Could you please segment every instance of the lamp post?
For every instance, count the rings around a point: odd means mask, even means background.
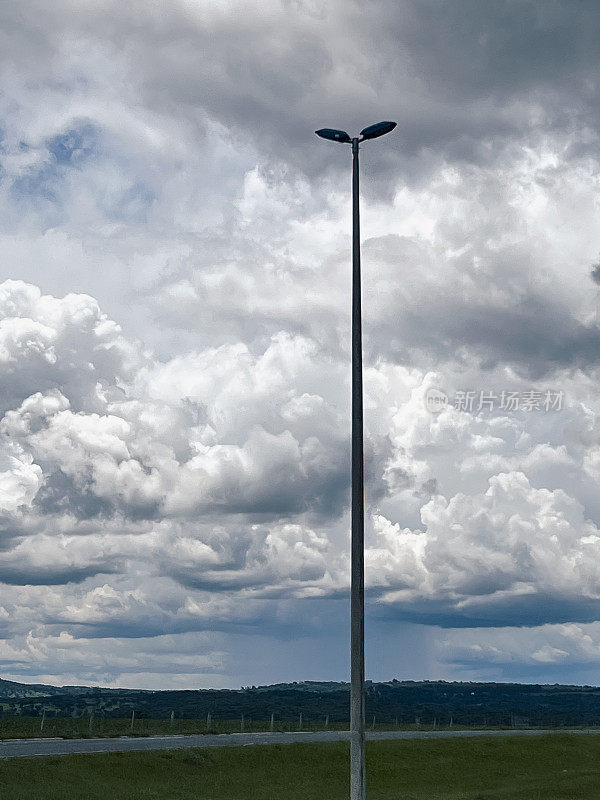
[[[350,714],[351,740],[350,800],[365,800],[365,710],[364,689],[365,667],[364,642],[364,487],[363,464],[363,405],[362,380],[361,288],[360,261],[359,196],[359,142],[384,135],[396,127],[396,122],[385,121],[365,128],[358,137],[351,138],[344,130],[322,129],[314,132],[322,138],[352,145],[353,163],[352,191],[353,221],[352,260],[353,264],[352,283],[352,477],[351,510],[351,679]]]

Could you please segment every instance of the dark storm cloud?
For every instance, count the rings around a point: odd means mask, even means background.
[[[443,628],[498,628],[516,626],[534,626],[572,622],[587,623],[597,620],[600,614],[600,603],[597,599],[581,596],[567,596],[538,593],[531,596],[514,596],[502,599],[487,597],[483,594],[477,598],[471,598],[469,603],[421,599],[414,603],[401,602],[396,605],[376,604],[371,605],[373,616],[381,620],[392,622],[400,620],[429,625],[437,625]]]
[[[545,255],[536,243],[525,238],[518,221],[510,221],[510,202],[500,204],[499,215],[506,209],[507,217],[499,219],[496,228],[466,228],[449,234],[456,237],[453,247],[465,246],[466,254],[457,259],[440,256],[438,251],[417,240],[392,234],[367,240],[363,247],[366,279],[365,318],[365,354],[373,363],[382,355],[397,363],[436,369],[440,363],[475,361],[485,372],[509,364],[525,377],[539,379],[565,369],[595,367],[600,359],[600,329],[596,322],[582,319],[579,297],[570,294],[572,285],[583,299],[590,297],[593,286],[588,274],[570,273],[562,265],[553,273],[545,273]],[[517,245],[496,249],[492,241],[506,234],[519,239]]]
[[[88,578],[100,575],[116,574],[122,571],[123,567],[112,563],[93,564],[80,567],[69,564],[64,566],[45,565],[33,565],[23,561],[22,563],[10,565],[0,565],[0,582],[11,585],[20,586],[63,586],[70,583],[80,584]]]
[[[597,70],[600,59],[597,43],[600,26],[600,10],[595,2],[542,2],[523,0],[502,0],[490,4],[467,0],[454,3],[413,0],[402,3],[386,2],[370,3],[368,9],[349,6],[348,23],[364,56],[365,70],[363,77],[372,88],[382,89],[377,99],[385,104],[396,91],[399,113],[398,128],[400,147],[410,154],[425,148],[437,150],[453,160],[451,150],[456,149],[456,157],[475,160],[483,156],[477,152],[477,141],[523,135],[532,129],[572,132],[577,125],[597,118],[599,103]]]
[[[537,0],[500,0],[491,4],[468,0],[452,3],[440,3],[433,0],[413,0],[403,3],[384,2],[371,4],[375,12],[363,15],[361,28],[365,38],[377,32],[386,43],[403,42],[411,54],[413,63],[435,93],[446,98],[461,99],[485,98],[492,94],[505,99],[516,92],[546,88],[553,91],[573,88],[582,89],[586,77],[585,70],[600,60],[597,43],[600,26],[600,16],[597,3],[587,0],[574,4],[564,0],[541,2]]]
[[[495,307],[491,305],[475,306],[461,303],[460,298],[430,297],[426,306],[429,325],[423,317],[423,306],[416,304],[404,309],[392,325],[375,325],[369,334],[369,347],[373,355],[383,352],[398,363],[424,363],[427,359],[432,365],[456,357],[457,349],[476,357],[482,369],[491,370],[503,364],[511,364],[522,375],[536,380],[565,368],[583,368],[597,366],[600,361],[600,328],[580,322],[555,300],[530,294],[515,298],[514,306]]]
[[[578,3],[575,14],[572,3],[507,2],[481,3],[472,1],[456,3],[414,2],[344,3],[332,7],[330,14],[337,27],[313,30],[306,19],[296,20],[291,15],[277,19],[277,31],[263,21],[249,19],[244,29],[225,21],[209,22],[211,41],[202,58],[214,68],[199,69],[198,95],[180,98],[209,108],[211,115],[250,134],[265,153],[278,156],[314,178],[329,169],[347,169],[343,155],[334,156],[325,142],[320,149],[309,131],[328,124],[357,133],[362,127],[383,117],[397,120],[398,128],[385,142],[369,145],[369,183],[383,184],[428,168],[432,152],[449,161],[483,161],[491,156],[480,143],[494,141],[491,158],[503,151],[500,143],[550,130],[571,133],[584,124],[597,122],[599,105],[598,85],[600,10],[594,2]],[[206,32],[198,32],[202,46],[207,47]],[[259,48],[243,46],[250,41],[260,43]]]
[[[5,51],[19,61],[34,41],[50,62],[60,45],[53,31],[104,44],[128,65],[133,79],[140,82],[144,103],[164,113],[186,117],[202,139],[206,131],[196,112],[202,110],[229,128],[239,142],[251,140],[267,159],[280,159],[312,178],[346,169],[348,153],[333,155],[330,144],[314,140],[314,129],[330,125],[354,132],[382,117],[398,120],[398,129],[382,144],[369,145],[369,176],[364,186],[390,189],[400,176],[416,177],[438,159],[480,161],[502,153],[503,142],[550,130],[572,133],[583,125],[597,122],[599,105],[597,40],[600,32],[600,10],[595,2],[535,2],[504,0],[488,4],[467,0],[458,3],[416,2],[333,3],[328,6],[327,25],[298,9],[269,7],[235,16],[225,9],[206,8],[202,14],[183,4],[149,10],[147,3],[101,3],[83,13],[64,0],[50,8],[44,3],[19,4],[4,5],[5,31],[13,36]],[[480,144],[494,140],[494,147],[482,149]]]

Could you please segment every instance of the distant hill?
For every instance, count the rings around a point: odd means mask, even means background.
[[[269,692],[275,690],[287,691],[291,690],[299,692],[316,692],[348,690],[350,685],[346,682],[329,682],[307,681],[284,683],[262,686],[254,686],[242,687],[242,691],[252,690],[258,692]],[[365,681],[365,685],[370,685],[372,681]]]
[[[91,692],[110,693],[116,691],[120,692],[139,691],[135,690],[120,689],[116,690],[107,688],[97,688],[82,686],[65,686],[59,687],[51,685],[41,684],[26,684],[0,679],[0,699],[13,698],[45,697],[59,695],[84,695]]]
[[[238,719],[243,713],[247,719],[266,720],[273,713],[278,720],[295,719],[301,712],[305,719],[320,719],[328,715],[332,721],[344,722],[348,719],[349,683],[308,681],[262,686],[247,686],[240,689],[166,690],[143,690],[25,684],[0,679],[0,710],[5,715],[79,716],[93,711],[96,716],[119,717],[129,716],[134,709],[137,717],[167,718],[173,713],[178,718],[202,718],[210,712],[214,719]],[[393,681],[383,683],[366,682],[366,710],[368,721],[374,715],[378,722],[410,722],[476,725],[503,725],[512,724],[561,725],[600,724],[600,691],[599,687],[585,686],[428,681]]]
[[[41,696],[46,696],[59,691],[56,687],[52,687],[39,684],[23,684],[1,679],[0,680],[0,697],[5,698],[19,698]]]

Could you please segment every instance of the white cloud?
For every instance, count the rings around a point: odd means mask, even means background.
[[[585,518],[581,504],[560,490],[534,489],[521,471],[497,474],[489,479],[489,489],[482,495],[457,494],[449,501],[437,494],[421,508],[421,518],[425,531],[416,535],[411,532],[404,533],[380,516],[376,520],[388,554],[392,546],[401,579],[395,578],[392,560],[387,562],[389,588],[407,589],[428,598],[445,599],[468,612],[475,598],[482,603],[493,602],[494,595],[505,600],[507,591],[517,596],[542,593],[600,598],[600,573],[598,567],[598,550],[600,535],[597,527]]]
[[[0,512],[13,512],[21,506],[30,506],[37,493],[42,480],[42,469],[15,444],[8,442],[0,456]]]

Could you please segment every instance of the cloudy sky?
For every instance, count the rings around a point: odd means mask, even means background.
[[[600,14],[597,1],[436,0],[266,0],[254,6],[235,0],[26,0],[4,0],[0,16],[0,676],[15,680],[157,688],[225,687],[304,679],[348,679],[349,499],[350,149],[314,137],[317,127],[342,127],[353,133],[384,118],[398,121],[394,133],[361,147],[366,484],[367,677],[600,683],[600,267]]]

